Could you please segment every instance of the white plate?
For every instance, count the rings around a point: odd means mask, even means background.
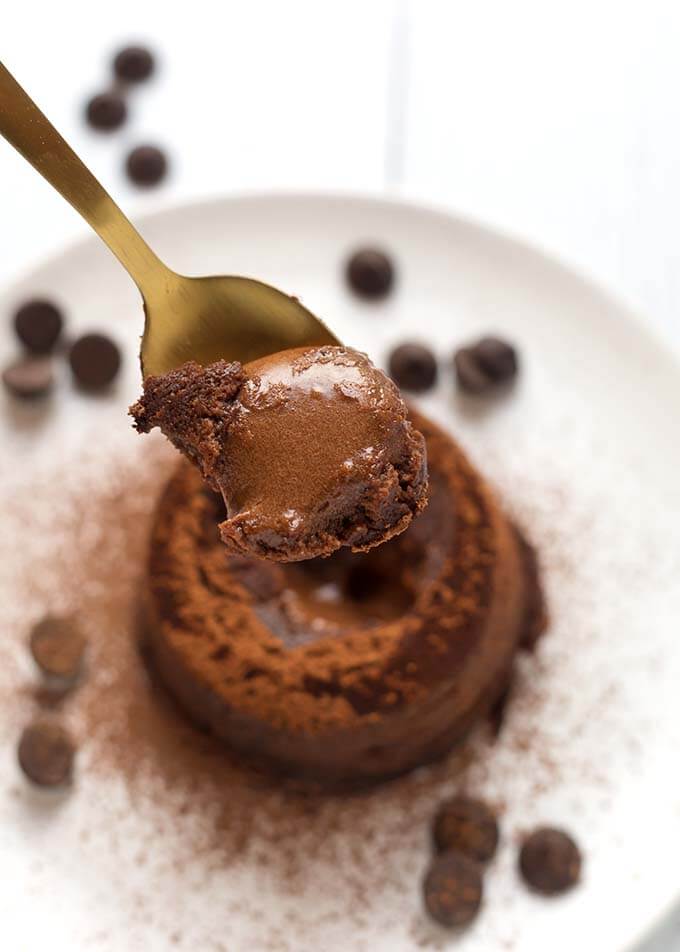
[[[680,847],[680,786],[675,779],[680,747],[680,582],[680,379],[677,360],[612,299],[530,248],[453,217],[400,203],[345,197],[259,195],[173,209],[145,219],[142,230],[168,264],[186,273],[241,273],[258,276],[300,296],[347,341],[383,361],[390,346],[406,337],[426,339],[441,356],[441,382],[421,406],[456,433],[534,539],[544,562],[552,621],[535,657],[523,660],[518,691],[501,738],[467,770],[467,786],[504,804],[503,846],[487,877],[485,909],[472,929],[454,942],[461,951],[625,950],[664,914],[677,893],[677,858]],[[90,239],[34,271],[0,298],[3,315],[26,296],[42,292],[64,301],[71,331],[105,326],[127,349],[125,373],[113,396],[88,400],[63,381],[47,413],[8,405],[2,419],[0,578],[0,619],[6,662],[0,675],[0,729],[6,755],[0,764],[0,913],[4,949],[162,950],[175,947],[208,950],[399,950],[443,947],[454,940],[430,926],[421,912],[418,879],[427,859],[427,821],[440,797],[457,786],[453,762],[415,775],[363,798],[319,804],[292,833],[294,807],[287,796],[258,792],[239,802],[251,828],[239,857],[205,847],[193,806],[181,823],[150,776],[146,798],[132,798],[122,780],[104,780],[85,736],[75,790],[59,801],[38,797],[23,784],[12,757],[16,733],[32,708],[25,688],[35,677],[22,644],[28,622],[46,609],[79,608],[100,640],[104,608],[128,612],[141,570],[140,548],[126,549],[130,518],[140,539],[146,532],[150,499],[170,455],[158,439],[136,437],[123,413],[139,386],[134,357],[142,321],[135,289],[101,245]],[[550,901],[533,898],[519,883],[514,870],[517,832],[544,821],[564,826],[577,836],[587,857],[583,885],[566,898]],[[522,357],[522,380],[512,395],[476,405],[457,399],[448,361],[455,345],[491,330],[516,341]],[[348,252],[364,241],[386,246],[399,266],[399,285],[386,303],[365,305],[345,290],[341,265]],[[105,500],[116,494],[127,515],[120,526],[97,522]],[[82,731],[78,694],[65,714]],[[92,658],[93,678],[107,698],[102,667]],[[2,337],[3,357],[15,347],[8,331]],[[138,481],[143,492],[136,510],[131,491]]]

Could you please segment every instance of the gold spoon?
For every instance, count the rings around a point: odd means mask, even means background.
[[[294,298],[260,281],[237,276],[185,277],[174,272],[162,263],[92,174],[4,66],[0,62],[0,132],[81,215],[105,243],[134,280],[144,300],[145,323],[140,356],[143,376],[162,374],[192,359],[204,365],[221,358],[246,362],[287,348],[340,343],[325,325]]]

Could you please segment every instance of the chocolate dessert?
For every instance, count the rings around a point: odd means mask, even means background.
[[[167,374],[146,379],[142,398],[131,409],[138,430],[144,433],[157,426],[201,471],[214,489],[222,492],[228,515],[220,527],[223,542],[231,552],[292,562],[330,554],[344,545],[362,552],[402,532],[427,501],[427,476],[424,440],[407,419],[407,411],[395,385],[361,353],[335,346],[285,351],[245,365],[220,361],[205,368],[191,362]]]
[[[362,784],[395,775],[445,754],[494,703],[507,686],[517,649],[533,643],[544,619],[532,551],[501,511],[492,493],[452,439],[420,414],[412,413],[413,424],[426,437],[430,476],[430,503],[403,534],[363,555],[343,549],[329,558],[285,565],[226,553],[215,524],[224,514],[221,497],[209,489],[195,467],[183,461],[161,497],[152,534],[146,604],[148,656],[164,683],[194,721],[245,754],[276,766],[286,773],[313,778],[327,784]]]

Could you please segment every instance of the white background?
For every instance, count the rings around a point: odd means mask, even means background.
[[[450,207],[525,238],[610,286],[662,331],[680,341],[677,302],[680,290],[680,4],[675,0],[261,0],[177,3],[118,2],[105,5],[73,0],[54,3],[23,0],[3,16],[0,56],[130,215],[187,198],[266,188],[324,189],[396,193]],[[10,148],[0,147],[0,284],[87,232],[78,218]],[[90,132],[81,120],[84,100],[107,85],[108,60],[115,48],[132,39],[150,43],[160,56],[158,77],[131,95],[132,121],[111,136]],[[168,147],[173,173],[165,186],[146,194],[129,187],[121,171],[126,149],[145,141]],[[664,948],[680,948],[672,934]]]
[[[662,329],[680,334],[676,311],[680,280],[677,222],[680,218],[680,4],[673,0],[265,0],[177,3],[118,2],[104,6],[73,0],[53,4],[24,0],[3,20],[0,55],[131,215],[182,198],[261,188],[322,188],[395,192],[445,205],[526,238],[606,283]],[[84,226],[11,150],[0,148],[0,282],[84,232]],[[132,120],[124,130],[109,136],[88,132],[80,118],[85,97],[106,85],[110,52],[132,38],[148,41],[163,59],[157,80],[132,95]],[[173,162],[173,177],[164,187],[143,196],[126,185],[121,169],[126,148],[147,140],[168,146]]]

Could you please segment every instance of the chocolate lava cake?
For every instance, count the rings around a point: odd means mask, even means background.
[[[216,524],[225,517],[222,498],[208,487],[195,467],[183,459],[163,493],[154,520],[147,580],[146,623],[149,660],[163,682],[193,721],[245,755],[293,776],[307,777],[328,785],[364,784],[393,776],[444,755],[490,710],[507,686],[518,649],[533,645],[545,622],[534,552],[501,510],[495,497],[453,439],[419,413],[413,412],[410,419],[426,439],[431,502],[403,534],[364,554],[342,549],[329,557],[285,564],[227,553]]]

